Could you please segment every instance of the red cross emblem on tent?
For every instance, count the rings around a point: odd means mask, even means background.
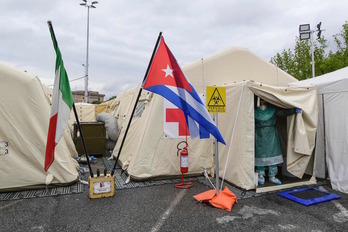
[[[178,108],[167,108],[166,111],[166,122],[176,122],[178,125],[178,136],[186,136],[186,130],[187,132],[187,136],[189,136],[190,135],[188,130],[186,121],[185,116],[182,110]]]
[[[186,130],[187,132],[187,136],[190,136],[189,130],[187,126],[186,120],[183,111],[172,104],[168,101],[164,99],[164,133],[167,138],[178,138],[184,136],[186,136]]]

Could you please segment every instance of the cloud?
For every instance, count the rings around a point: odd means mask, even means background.
[[[263,0],[257,1],[217,0],[219,1],[197,0],[188,1],[184,0],[170,1],[153,0],[149,1],[137,0],[128,1],[100,0],[96,9],[89,9],[89,89],[106,94],[106,99],[142,82],[158,33],[162,31],[166,41],[181,66],[233,46],[248,48],[266,60],[285,49],[294,47],[299,24],[310,23],[312,28],[321,21],[326,31],[322,34],[332,43],[332,35],[337,34],[347,19],[348,2],[343,0],[326,1],[301,1],[297,0],[275,1]],[[33,1],[23,1],[3,0],[1,7],[6,10],[1,13],[0,19],[3,24],[0,33],[0,60],[39,77],[44,84],[52,84],[54,77],[55,54],[47,25],[47,19],[52,21],[62,55],[70,80],[85,76],[85,70],[87,43],[87,8],[79,5],[79,1],[64,0],[58,1],[37,0]],[[72,90],[84,90],[84,79],[71,82]]]

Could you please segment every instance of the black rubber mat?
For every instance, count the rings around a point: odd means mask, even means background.
[[[70,186],[42,189],[38,189],[22,191],[4,193],[0,193],[0,201],[12,200],[25,199],[29,199],[33,198],[55,196],[71,194],[76,194],[88,191],[88,186],[81,183],[82,182],[78,182]],[[136,181],[131,181],[127,184],[126,181],[128,177],[124,171],[123,173],[120,166],[116,164],[115,177],[115,189],[118,190],[126,189],[139,188],[159,185],[172,184],[177,184],[182,182],[181,178],[168,179],[160,180]],[[236,195],[238,199],[243,199],[253,197],[261,196],[261,193],[257,193],[253,190],[246,191],[232,185],[228,183],[224,182],[224,186],[227,186],[231,192],[232,192]],[[115,160],[111,159],[110,160],[106,157],[100,157],[96,163],[92,165],[92,169],[98,168],[110,170],[112,169],[115,163]],[[188,182],[197,181],[205,185],[210,188],[212,188],[212,186],[208,180],[203,176],[198,176],[196,177],[185,177],[183,181]],[[80,176],[81,179],[87,181],[89,174],[88,172]],[[215,178],[210,178],[210,181],[215,185]],[[325,183],[318,183],[319,186]],[[81,165],[82,168],[85,165]]]
[[[116,167],[115,176],[115,189],[125,189],[138,188],[152,186],[168,184],[174,184],[181,183],[181,178],[180,178],[161,180],[137,181],[130,181],[130,182],[126,184],[127,176],[124,171],[123,173],[121,168],[117,163]],[[111,170],[115,164],[115,160],[106,158],[107,157],[102,157],[102,160],[107,170]],[[184,180],[185,182],[200,181],[204,180],[204,176],[199,176],[197,177],[185,177]]]
[[[310,199],[322,197],[328,196],[331,193],[326,193],[317,191],[314,189],[309,189],[305,191],[296,192],[291,194],[293,196],[298,198],[305,199],[305,200]]]
[[[159,185],[168,184],[173,184],[181,183],[181,178],[172,179],[164,180],[139,181],[132,181],[127,184],[125,182],[128,176],[122,171],[121,167],[117,164],[115,174],[116,172],[115,179],[115,189],[126,189],[143,187]],[[247,198],[260,196],[261,194],[254,191],[245,191],[231,185],[225,182],[224,185],[228,187],[230,191],[234,193],[237,197],[237,199],[243,199]],[[189,177],[183,179],[186,182],[198,181],[200,183],[205,185],[210,188],[213,188],[209,181],[203,176],[196,177]],[[102,157],[102,160],[105,166],[109,170],[111,170],[115,164],[115,160],[111,159],[109,161],[106,157]],[[215,186],[215,178],[210,178],[210,180]]]
[[[84,185],[79,182],[76,183],[70,186],[62,187],[38,189],[29,190],[21,191],[14,192],[0,193],[0,201],[13,200],[24,199],[28,199],[41,197],[45,197],[62,195],[73,194],[82,193],[84,190]]]

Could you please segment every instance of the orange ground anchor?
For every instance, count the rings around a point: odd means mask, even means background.
[[[220,191],[218,195],[216,195],[216,190],[209,190],[199,194],[193,196],[197,201],[204,202],[208,202],[214,207],[226,210],[230,212],[231,211],[234,204],[238,202],[237,199],[236,195],[233,193],[225,186],[224,190]]]

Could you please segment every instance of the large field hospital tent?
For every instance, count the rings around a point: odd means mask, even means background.
[[[316,86],[317,88],[319,111],[319,118],[315,153],[316,159],[316,163],[317,177],[326,178],[326,170],[328,173],[333,189],[348,193],[348,116],[348,109],[347,105],[348,99],[348,67],[342,69],[320,76],[302,81],[288,84],[291,86]]]
[[[233,47],[222,52],[221,52],[187,65],[182,68],[186,76],[193,85],[198,93],[204,93],[206,86],[222,85],[245,80],[254,80],[266,84],[276,86],[287,86],[288,83],[297,81],[298,80],[275,66],[264,60],[249,50],[250,49]]]
[[[133,179],[160,178],[180,175],[180,161],[177,155],[177,144],[186,138],[170,139],[165,137],[164,132],[164,116],[163,99],[161,96],[153,94],[147,91],[143,91],[141,96],[134,116],[119,158],[122,168],[127,170],[127,172]],[[213,167],[214,169],[211,143],[207,143],[205,140],[193,139],[188,138],[189,147],[189,174],[202,174],[206,167],[208,173],[213,173]],[[117,156],[125,131],[139,91],[139,86],[128,90],[116,97],[120,101],[115,113],[118,123],[121,128],[121,133],[113,152],[113,156]],[[208,158],[203,157],[206,153]]]
[[[71,150],[67,144],[68,139],[72,140],[68,133],[60,141],[56,147],[55,154],[55,160],[47,173],[44,170],[44,160],[48,129],[50,114],[50,105],[43,88],[38,78],[31,76],[0,63],[0,143],[0,192],[30,188],[34,188],[48,184],[57,185],[64,185],[72,183],[78,180],[78,173],[76,167],[76,162],[71,157],[72,153],[77,154],[75,149]]]
[[[306,143],[307,147],[302,152],[306,154],[290,156],[288,160],[289,172],[300,178],[305,174],[308,165],[307,172],[312,175],[312,170],[310,158],[313,145],[315,130],[315,119],[311,122],[311,118],[317,109],[303,104],[309,96],[310,100],[308,104],[314,104],[316,97],[314,88],[289,91],[274,86],[286,86],[291,82],[297,81],[296,79],[260,58],[247,49],[233,48],[182,67],[184,72],[199,94],[204,94],[205,87],[210,85],[227,86],[229,95],[227,104],[230,114],[219,115],[219,128],[223,133],[228,146],[219,150],[221,162],[220,174],[222,178],[224,164],[227,157],[233,126],[234,113],[236,112],[241,91],[241,86],[244,86],[243,101],[237,123],[240,128],[235,133],[240,140],[232,140],[231,154],[228,162],[240,167],[227,168],[225,175],[226,180],[245,189],[256,189],[254,182],[253,152],[254,148],[253,131],[254,123],[253,119],[254,89],[250,81],[239,82],[245,80],[254,80],[263,83],[261,90],[256,93],[278,106],[286,108],[297,107],[304,108],[303,116],[294,117],[288,122],[296,125],[305,121],[309,121],[305,131],[308,138]],[[119,159],[121,165],[133,179],[161,178],[180,175],[180,162],[177,156],[177,144],[186,138],[170,138],[163,132],[166,123],[164,101],[162,97],[144,90],[138,103],[136,111]],[[206,168],[208,173],[214,174],[215,164],[215,147],[213,138],[198,140],[189,138],[189,174],[202,174]],[[139,89],[138,87],[117,95],[114,114],[122,130],[113,153],[113,157],[117,156]],[[235,170],[240,170],[240,175],[235,175]],[[243,133],[246,137],[240,137],[239,133]],[[243,116],[249,116],[248,121]],[[235,161],[234,155],[238,161],[236,165]],[[285,91],[286,97],[281,96]],[[266,88],[266,84],[273,86]],[[311,179],[312,183],[316,179]]]

